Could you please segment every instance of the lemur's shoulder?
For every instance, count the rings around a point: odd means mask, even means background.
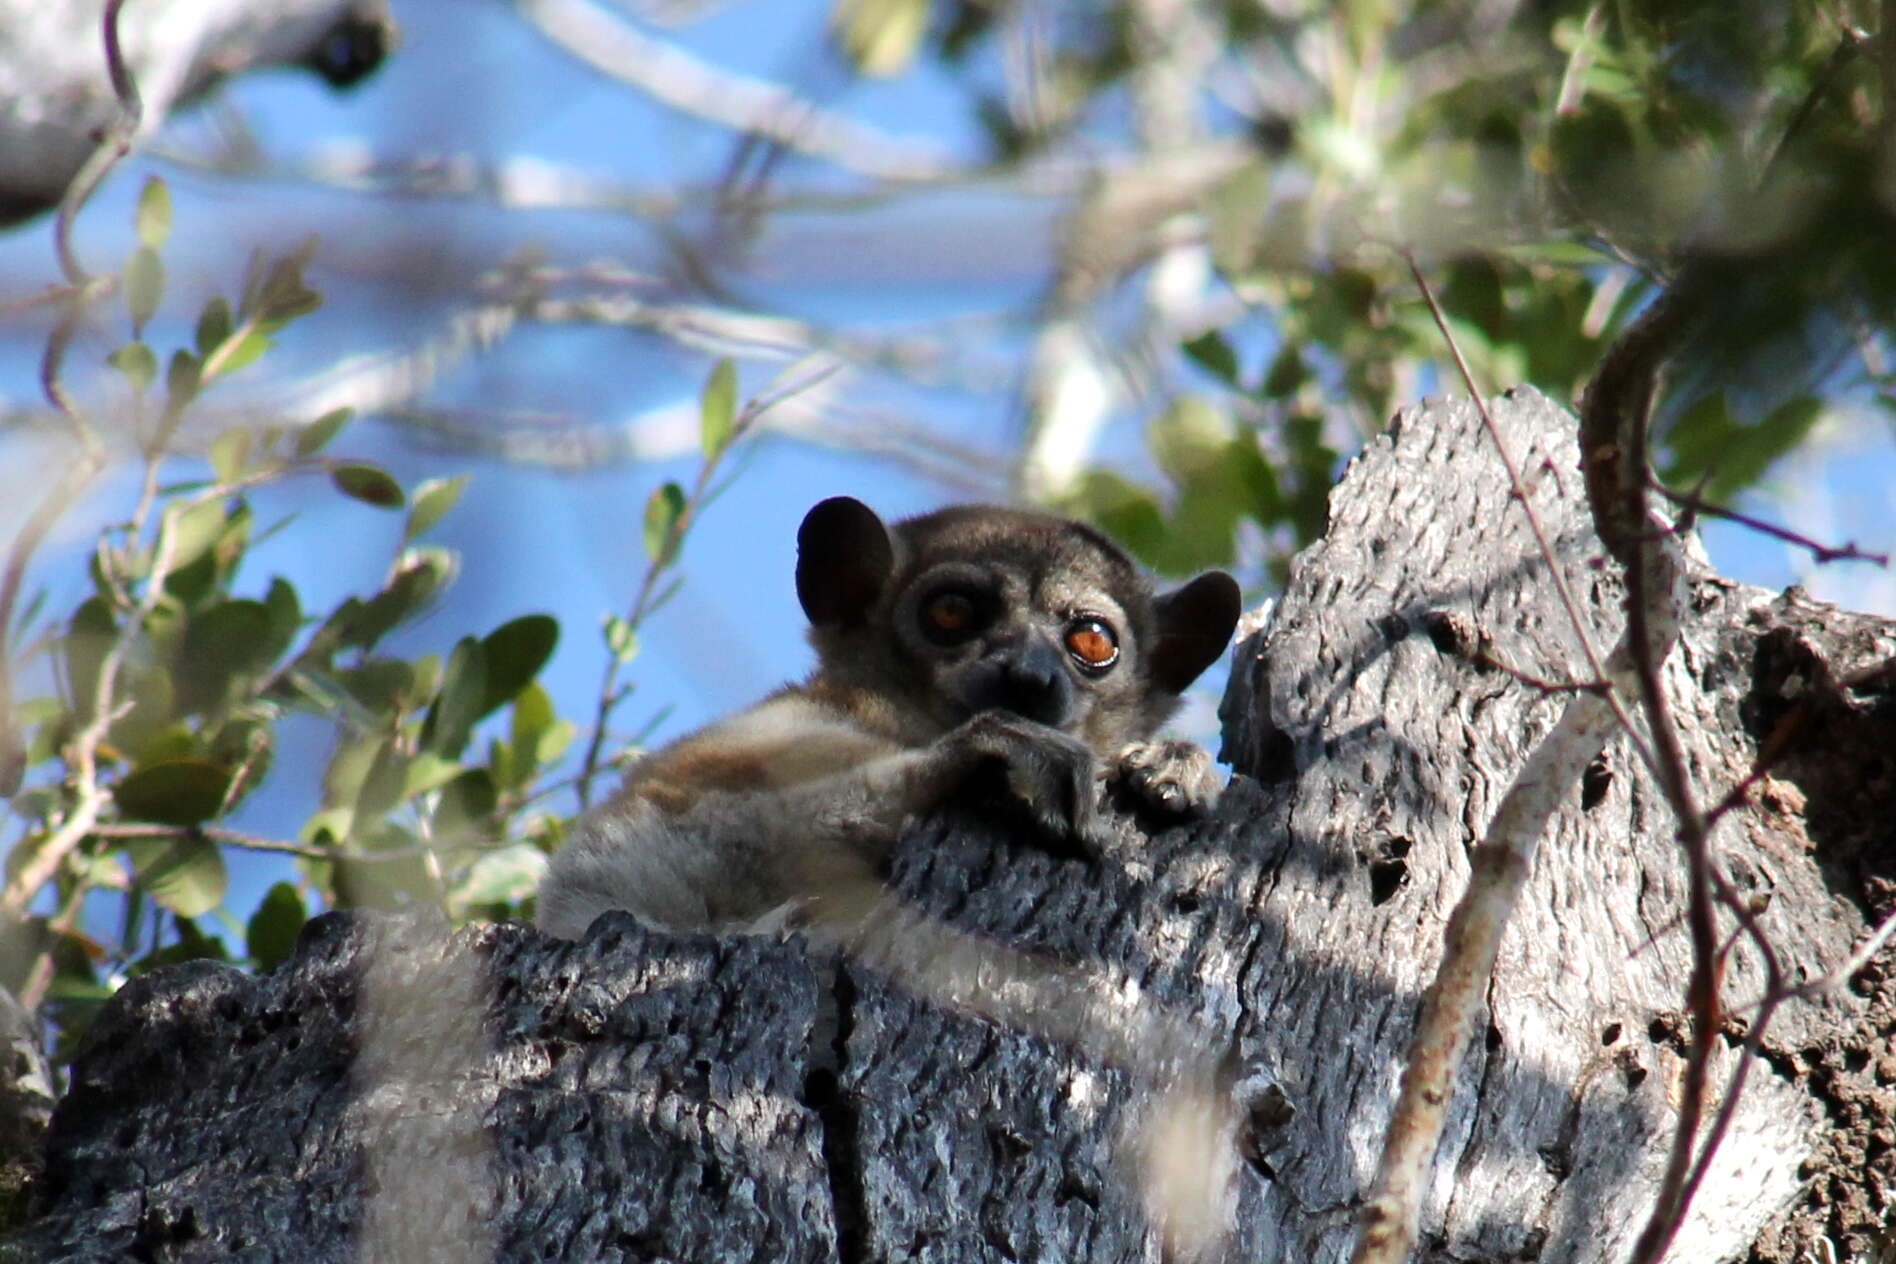
[[[612,802],[643,799],[668,815],[686,812],[710,793],[779,790],[843,773],[901,750],[867,702],[804,685],[786,686],[753,706],[696,731],[636,762]]]

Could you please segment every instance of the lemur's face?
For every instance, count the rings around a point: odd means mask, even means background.
[[[957,506],[886,526],[861,503],[840,497],[813,508],[799,535],[798,586],[826,672],[893,685],[911,727],[946,732],[982,710],[1001,709],[1077,736],[1103,755],[1149,735],[1174,708],[1178,694],[1227,646],[1238,612],[1237,585],[1221,572],[1201,576],[1176,593],[1155,599],[1148,581],[1109,539],[1088,526],[1053,516],[987,506]]]

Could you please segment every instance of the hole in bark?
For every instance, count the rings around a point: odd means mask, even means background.
[[[1621,1065],[1622,1078],[1629,1091],[1637,1089],[1647,1076],[1647,1069],[1634,1058],[1629,1056],[1622,1060]]]
[[[1080,1201],[1096,1213],[1099,1209],[1099,1192],[1082,1182],[1070,1173],[1062,1181],[1055,1194],[1056,1205],[1062,1206],[1071,1201]]]
[[[1196,913],[1201,907],[1201,899],[1197,893],[1187,891],[1177,893],[1172,897],[1171,906],[1174,912],[1188,915]]]
[[[1620,1039],[1622,1032],[1621,1023],[1615,1022],[1607,1025],[1601,1032],[1601,1044],[1610,1046]]]
[[[1295,744],[1283,730],[1274,728],[1260,739],[1253,774],[1260,783],[1269,784],[1287,781],[1295,778],[1296,768]]]
[[[1612,782],[1613,774],[1603,754],[1591,761],[1583,773],[1582,784],[1582,810],[1591,811],[1603,801]]]
[[[999,1125],[990,1125],[987,1131],[990,1147],[998,1166],[1014,1166],[1022,1162],[1031,1153],[1031,1147],[1027,1141],[1007,1127]]]
[[[1372,862],[1369,867],[1372,906],[1380,906],[1396,894],[1407,880],[1407,863],[1398,857]]]
[[[1572,1169],[1572,1157],[1568,1145],[1557,1143],[1539,1148],[1538,1155],[1546,1171],[1557,1181],[1566,1179]]]
[[[1491,1053],[1497,1051],[1503,1046],[1503,1035],[1497,1026],[1490,1024],[1485,1034],[1485,1049]]]

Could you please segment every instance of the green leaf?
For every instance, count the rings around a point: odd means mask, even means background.
[[[225,702],[236,680],[261,674],[273,662],[272,615],[264,603],[244,598],[218,602],[189,621],[175,669],[179,689],[178,706],[187,713],[211,709]]]
[[[332,480],[338,489],[347,495],[380,508],[399,509],[405,504],[405,497],[399,484],[381,468],[367,463],[351,462],[336,465],[331,472]]]
[[[547,869],[546,854],[530,843],[523,842],[496,849],[480,856],[454,893],[461,907],[475,906],[517,905],[537,892]]]
[[[114,800],[121,813],[130,819],[180,827],[196,825],[217,815],[231,786],[231,770],[200,759],[161,760],[137,769],[120,781],[114,790]]]
[[[904,71],[912,60],[927,29],[929,13],[929,0],[841,0],[832,19],[849,58],[862,74],[878,77],[894,76]]]
[[[403,709],[414,695],[414,672],[408,663],[398,659],[375,658],[335,671],[334,678],[356,702],[378,718],[391,716]]]
[[[294,586],[280,577],[273,577],[264,602],[269,615],[269,635],[272,659],[286,651],[293,640],[301,622],[300,600]]]
[[[1310,376],[1296,344],[1286,341],[1281,347],[1268,369],[1260,389],[1262,395],[1267,398],[1277,399],[1286,397],[1296,392]]]
[[[458,758],[467,745],[474,725],[484,712],[487,692],[485,654],[482,644],[470,637],[462,639],[450,654],[440,691],[426,718],[421,737],[423,748],[445,758]]]
[[[628,663],[635,658],[639,650],[639,640],[636,628],[621,615],[607,615],[603,621],[603,633],[608,648],[621,663]]]
[[[201,314],[195,332],[195,345],[200,356],[207,358],[230,336],[233,328],[230,308],[227,300],[220,296],[208,300]]]
[[[685,492],[677,483],[668,481],[654,492],[649,499],[644,512],[644,544],[648,557],[657,567],[668,564],[675,549],[686,502]]]
[[[1762,478],[1774,462],[1803,440],[1824,413],[1823,400],[1806,394],[1789,400],[1760,421],[1748,424],[1731,415],[1724,390],[1715,390],[1693,405],[1676,421],[1665,441],[1673,456],[1666,469],[1666,481],[1676,486],[1691,486],[1709,475],[1704,491],[1709,501],[1726,501]]]
[[[408,758],[392,739],[380,744],[363,780],[354,804],[355,826],[357,830],[378,822],[402,802],[406,784]]]
[[[557,644],[559,631],[557,620],[546,614],[532,614],[515,619],[494,630],[482,642],[486,689],[480,715],[489,714],[514,698],[530,683],[549,659]]]
[[[220,377],[236,372],[254,362],[273,345],[272,340],[261,331],[251,330],[233,335],[218,346],[219,355],[215,363],[215,373]]]
[[[260,330],[266,334],[275,331],[291,320],[315,310],[321,303],[320,295],[306,287],[303,273],[317,245],[317,239],[310,235],[297,249],[271,265],[267,275],[255,270],[247,281],[244,301],[240,306],[240,315],[255,320]]]
[[[720,455],[732,438],[736,415],[736,375],[733,360],[723,357],[715,365],[707,381],[701,400],[701,438],[704,455],[710,460]]]
[[[174,352],[167,369],[167,409],[175,411],[181,409],[195,397],[201,386],[201,362],[190,352],[180,349]]]
[[[207,553],[222,537],[229,522],[229,516],[224,501],[214,498],[193,504],[174,503],[166,510],[167,528],[171,535],[170,567],[174,573],[189,566]]]
[[[432,820],[433,836],[437,841],[448,845],[474,840],[486,833],[489,821],[498,803],[498,795],[491,775],[483,768],[471,768],[443,786]]]
[[[303,924],[308,920],[307,909],[295,886],[288,882],[278,882],[271,887],[248,921],[246,931],[247,952],[260,971],[273,969],[292,954]]]
[[[1188,395],[1180,397],[1148,427],[1148,442],[1155,458],[1163,470],[1182,486],[1210,472],[1223,459],[1232,428],[1224,414],[1203,398]]]
[[[219,906],[227,887],[227,873],[220,847],[200,835],[185,833],[166,838],[136,840],[125,847],[133,864],[136,881],[158,902],[181,918],[195,918]]]
[[[368,601],[337,612],[346,619],[340,644],[369,648],[394,627],[425,609],[453,579],[457,569],[454,555],[446,549],[422,548],[409,551],[401,561],[399,570],[386,588]]]
[[[82,717],[90,717],[97,689],[100,668],[117,635],[117,624],[110,606],[101,597],[92,597],[83,602],[74,612],[65,634],[63,648],[66,659],[66,680],[71,691],[75,710]]]
[[[148,345],[142,342],[133,342],[117,349],[107,357],[107,363],[125,376],[134,390],[140,394],[145,393],[155,379],[157,371],[156,357]]]
[[[1182,344],[1182,350],[1195,362],[1234,388],[1239,386],[1239,364],[1235,353],[1224,337],[1217,330],[1209,330],[1195,338]]]
[[[469,481],[469,475],[459,475],[454,477],[426,480],[414,490],[404,538],[411,540],[425,533],[437,524],[459,501]]]
[[[165,285],[165,274],[163,264],[155,250],[147,246],[141,246],[133,254],[127,264],[123,281],[128,309],[131,317],[135,337],[142,336],[143,329],[159,305]]]
[[[168,189],[161,178],[149,176],[142,187],[135,214],[135,229],[142,246],[154,251],[162,248],[168,238],[172,223],[172,207]]]
[[[250,453],[254,443],[254,433],[245,427],[237,427],[223,433],[210,445],[208,456],[218,482],[233,483],[241,479],[248,467]]]
[[[404,792],[406,798],[437,789],[451,781],[467,770],[459,760],[445,759],[424,750],[410,761],[407,769]]]
[[[324,414],[298,432],[294,446],[294,454],[299,459],[313,456],[327,446],[352,417],[355,410],[349,407],[341,407]]]

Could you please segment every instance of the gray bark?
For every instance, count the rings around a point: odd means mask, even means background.
[[[1211,821],[1151,835],[1130,820],[1104,862],[1049,853],[972,804],[904,840],[890,879],[909,909],[997,945],[985,978],[908,988],[849,954],[790,939],[655,935],[611,914],[580,944],[555,943],[515,925],[459,932],[351,913],[318,920],[288,965],[261,979],[203,963],[136,979],[105,1009],[53,1120],[40,1220],[14,1243],[24,1259],[453,1259],[1155,1261],[1165,1253],[1135,1162],[1144,1129],[1178,1102],[1160,1091],[1198,1058],[1248,1115],[1230,1151],[1210,1156],[1231,1230],[1211,1258],[1295,1262],[1341,1260],[1380,1142],[1414,1013],[1488,811],[1563,701],[1483,663],[1477,650],[1546,680],[1584,676],[1576,643],[1470,404],[1436,402],[1410,412],[1355,462],[1332,497],[1329,535],[1299,558],[1284,596],[1238,652],[1224,711],[1234,782]],[[1660,794],[1619,739],[1560,815],[1502,947],[1487,1029],[1462,1071],[1422,1226],[1427,1260],[1621,1260],[1650,1203],[1672,1124],[1686,1034],[1682,864]],[[1786,746],[1751,810],[1726,818],[1715,841],[1733,884],[1771,899],[1759,915],[1792,979],[1828,970],[1896,899],[1896,627],[1785,594],[1777,597],[1704,575],[1666,680],[1702,800],[1716,801],[1774,732]],[[1890,1138],[1896,984],[1888,952],[1855,985],[1780,1012],[1721,1155],[1671,1258],[1789,1260],[1824,1237],[1841,1259],[1872,1259],[1896,1162]],[[1619,590],[1584,517],[1569,416],[1525,390],[1494,403],[1602,647],[1617,632]],[[1763,989],[1759,954],[1740,939],[1725,962],[1724,997],[1737,1006]],[[1105,993],[1155,1018],[1152,1057],[1107,1026]],[[1718,1056],[1721,1078],[1738,1058],[1739,1011]],[[979,1014],[942,998],[1008,994]],[[1069,964],[1022,978],[1023,961]]]
[[[341,87],[374,70],[396,36],[386,0],[130,0],[120,12],[121,47],[142,101],[141,135],[154,131],[175,107],[203,95],[226,77],[261,66],[304,65]],[[107,73],[102,28],[105,0],[0,0],[0,226],[53,207],[98,143],[97,135],[117,116],[118,104]]]

